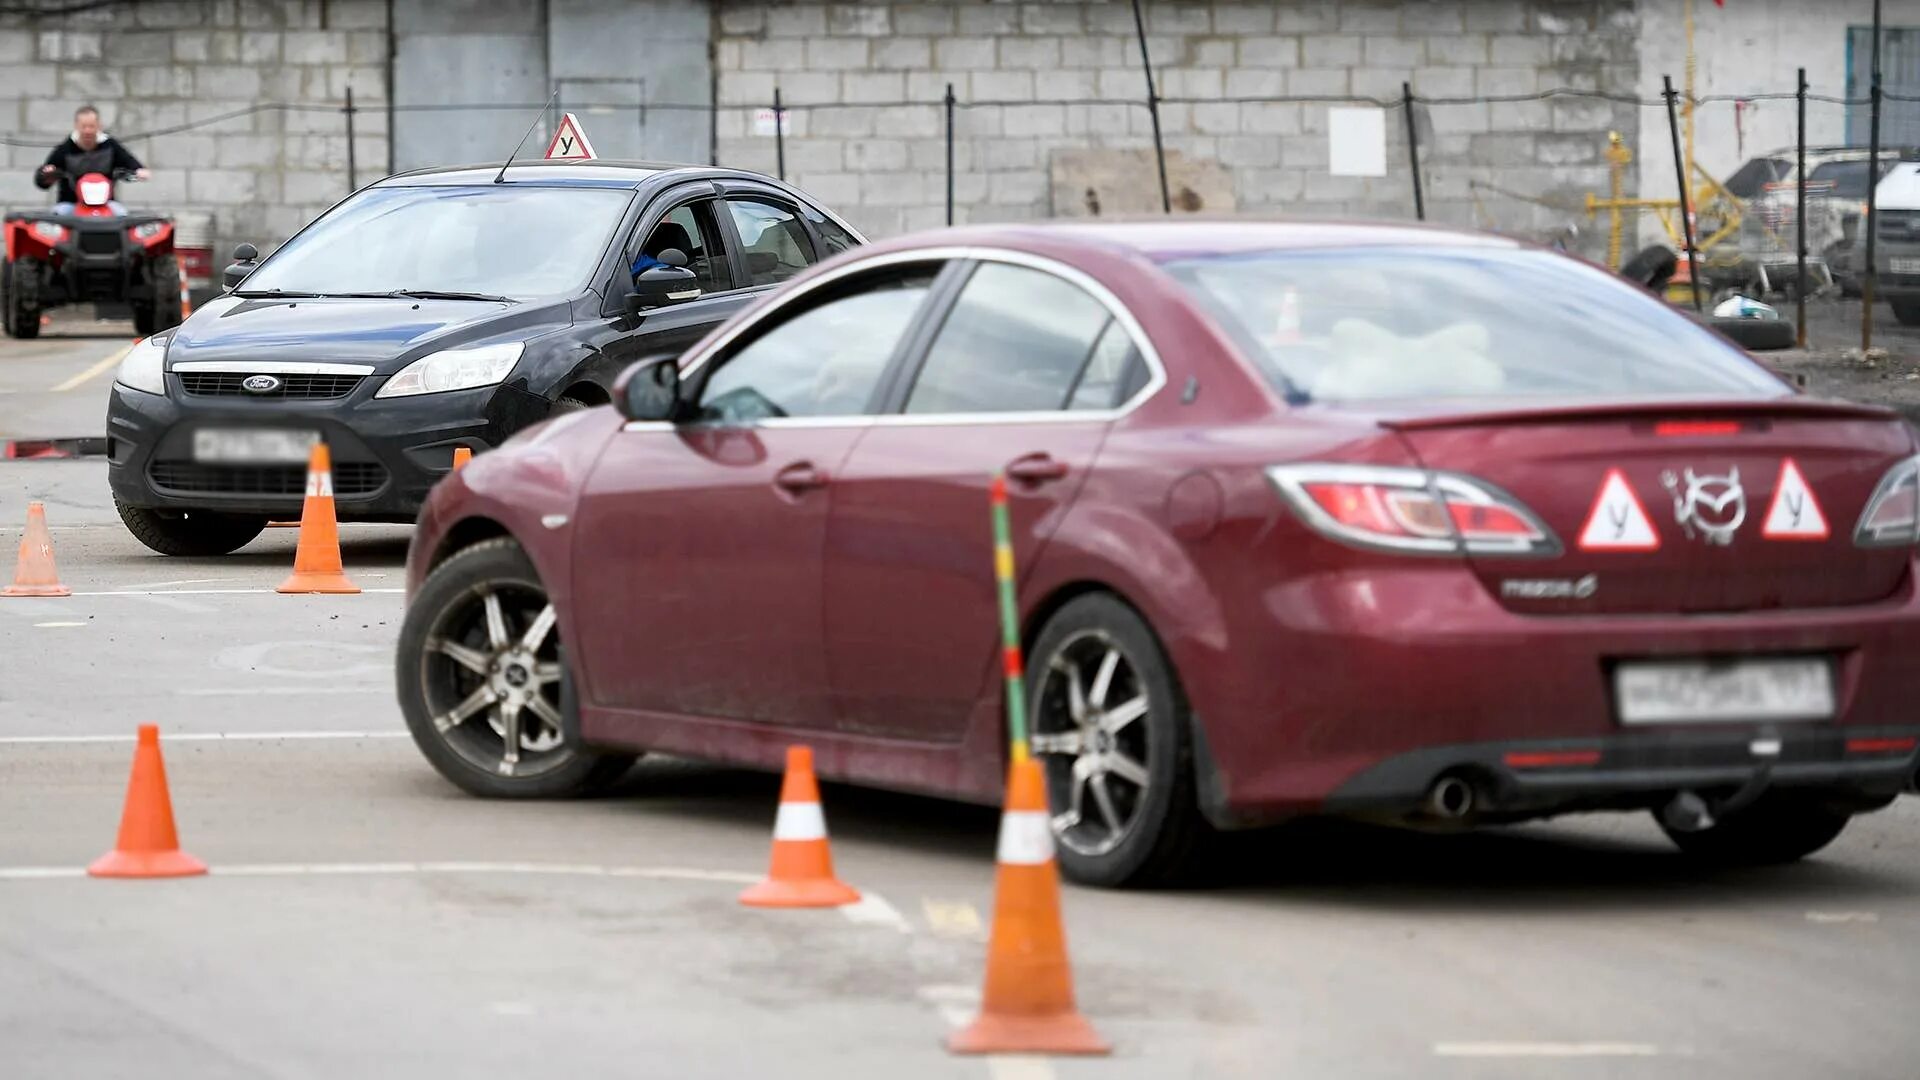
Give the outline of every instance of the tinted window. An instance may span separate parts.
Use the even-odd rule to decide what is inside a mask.
[[[676,207],[654,226],[638,249],[630,254],[630,271],[636,276],[649,267],[661,264],[658,257],[667,250],[676,249],[688,257],[687,267],[695,272],[704,292],[721,292],[731,287],[723,246],[718,239],[717,228],[711,216],[712,200],[707,200]]]
[[[933,271],[914,270],[863,281],[780,322],[725,359],[708,380],[701,393],[700,417],[710,421],[741,423],[770,418],[856,415],[867,412],[885,368],[931,285]]]
[[[372,292],[407,289],[473,292],[520,297],[563,295],[581,290],[605,251],[633,194],[619,190],[545,187],[516,183],[470,187],[410,186],[369,188],[355,195],[276,251],[246,280],[245,291]]]
[[[907,413],[963,413],[1062,410],[1109,319],[1107,308],[1076,286],[1049,273],[1007,264],[983,263],[971,275],[929,351],[906,405]]]
[[[1427,249],[1326,252],[1275,252],[1181,260],[1167,266],[1281,391],[1301,399],[1553,396],[1575,398],[1654,395],[1777,397],[1787,392],[1784,385],[1727,343],[1644,291],[1594,267],[1547,252],[1507,249]]]
[[[1074,410],[1098,410],[1116,407],[1137,392],[1145,381],[1145,367],[1129,335],[1117,321],[1110,320],[1095,345],[1092,354],[1071,392],[1067,408]]]
[[[1866,199],[1868,192],[1869,161],[1864,160],[1857,161],[1829,162],[1818,166],[1810,173],[1809,196],[1821,190],[1815,185],[1831,183],[1831,196],[1848,199]]]
[[[813,260],[811,242],[802,225],[790,208],[761,201],[734,199],[727,202],[745,256],[752,285],[765,285],[787,280],[802,270]]]
[[[804,207],[802,212],[817,233],[824,247],[820,257],[825,258],[860,245],[861,241],[850,232],[825,215],[810,207]]]

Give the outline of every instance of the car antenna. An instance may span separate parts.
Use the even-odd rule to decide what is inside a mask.
[[[556,87],[541,111],[519,141],[493,181],[495,184],[504,183],[505,172],[517,155],[518,150],[523,147],[526,140],[551,108],[559,92],[560,88]]]

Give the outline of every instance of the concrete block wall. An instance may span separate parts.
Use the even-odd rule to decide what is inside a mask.
[[[386,0],[143,0],[53,16],[0,15],[0,131],[28,144],[5,149],[8,176],[0,184],[0,201],[10,208],[45,205],[49,197],[31,185],[31,172],[70,130],[73,109],[85,102],[99,107],[105,129],[122,141],[155,173],[150,183],[123,188],[123,200],[134,206],[211,214],[217,266],[233,244],[245,240],[267,247],[285,238],[349,191],[344,117],[335,109],[351,84],[357,108],[355,151],[362,185],[384,173],[387,161],[386,94]],[[146,138],[142,134],[246,109],[260,103],[296,103],[318,110],[265,110],[172,134]]]
[[[715,59],[720,102],[719,145],[722,163],[772,171],[774,139],[754,132],[751,107],[768,105],[776,85],[793,111],[786,148],[788,177],[833,203],[873,236],[939,225],[944,221],[943,93],[950,82],[960,102],[955,150],[957,221],[1017,220],[1079,210],[1059,206],[1048,175],[1053,151],[1072,148],[1141,149],[1152,144],[1131,5],[1125,0],[818,3],[716,0]],[[1162,123],[1167,148],[1193,162],[1217,162],[1231,173],[1234,206],[1201,209],[1262,213],[1412,217],[1413,209],[1403,113],[1387,112],[1388,175],[1378,178],[1334,177],[1327,172],[1327,104],[1216,99],[1309,96],[1399,99],[1403,81],[1432,98],[1529,95],[1560,86],[1630,95],[1640,90],[1638,13],[1632,0],[1156,0],[1148,6],[1148,40],[1163,98]],[[1640,111],[1586,98],[1435,106],[1418,110],[1430,219],[1538,232],[1570,219],[1562,210],[1474,190],[1476,178],[1569,207],[1608,183],[1602,152],[1609,129],[1637,139]],[[1148,169],[1125,202],[1158,206],[1157,178]],[[1112,104],[1069,104],[1096,97]]]

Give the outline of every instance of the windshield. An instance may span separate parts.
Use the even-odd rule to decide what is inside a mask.
[[[465,292],[521,298],[569,294],[583,287],[633,194],[623,190],[505,184],[481,186],[376,187],[360,192],[280,248],[244,281],[244,292],[382,293],[394,290]]]
[[[1603,271],[1553,253],[1532,250],[1376,248],[1344,251],[1278,252],[1185,259],[1165,268],[1192,292],[1277,388],[1291,399],[1350,400],[1420,397],[1606,397],[1660,395],[1778,397],[1787,388],[1724,341],[1639,289]]]
[[[1831,196],[1850,199],[1865,199],[1868,193],[1869,162],[1865,160],[1829,162],[1818,166],[1810,173],[1810,189],[1822,183],[1832,183]]]

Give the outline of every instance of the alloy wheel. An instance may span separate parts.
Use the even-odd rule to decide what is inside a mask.
[[[1148,725],[1142,721],[1153,705],[1135,663],[1108,634],[1089,630],[1068,639],[1048,659],[1037,696],[1031,747],[1047,768],[1054,835],[1063,846],[1088,857],[1107,854],[1125,840],[1141,816],[1150,786]]]
[[[570,757],[563,734],[560,694],[564,668],[554,606],[538,588],[518,582],[489,581],[476,584],[442,610],[430,629],[420,658],[422,686],[434,729],[451,749],[475,766],[508,777],[532,777],[564,764]]]

